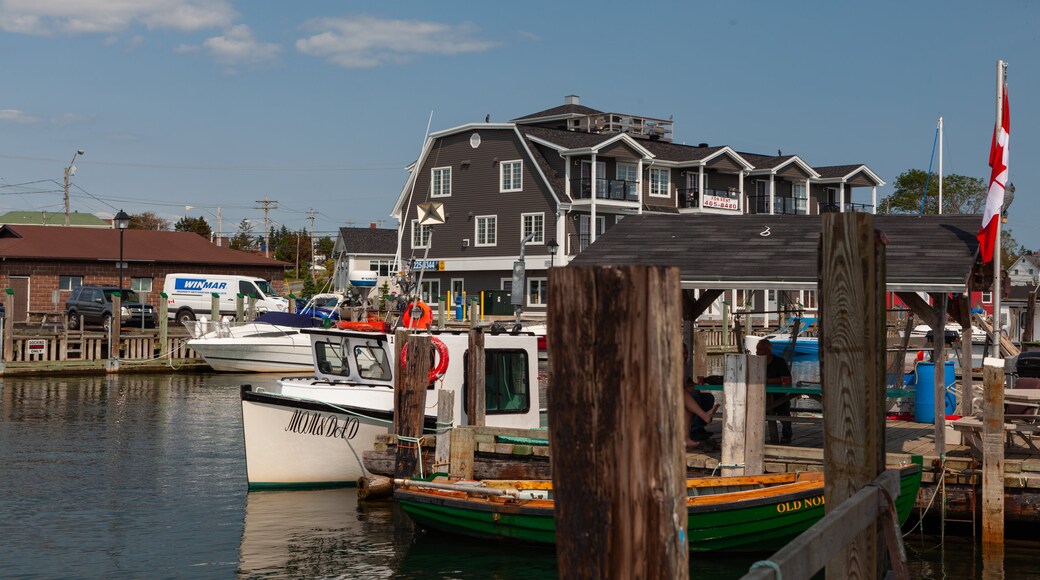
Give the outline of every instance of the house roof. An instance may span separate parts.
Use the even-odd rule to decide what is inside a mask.
[[[120,230],[8,224],[0,228],[0,258],[7,259],[81,261],[119,261]],[[124,231],[123,250],[124,261],[218,265],[282,267],[286,263],[253,254],[216,246],[195,233],[129,229]]]
[[[0,224],[41,225],[65,226],[65,212],[46,212],[12,211],[0,216]],[[109,228],[113,227],[110,222],[90,213],[70,212],[69,217],[70,226]]]
[[[397,239],[398,233],[396,229],[361,228],[341,227],[339,231],[339,236],[342,243],[343,251],[348,254],[395,255],[397,248]]]
[[[565,104],[513,119],[513,121],[519,122],[521,121],[539,119],[548,117],[571,116],[582,116],[600,114],[604,112],[579,104]]]
[[[591,246],[573,259],[572,265],[671,265],[680,267],[683,288],[720,289],[815,289],[817,285],[817,258],[821,219],[818,215],[779,216],[775,215],[728,216],[707,214],[663,215],[644,214],[627,217],[598,238]],[[981,220],[979,215],[877,215],[874,224],[887,235],[887,282],[889,291],[936,292],[964,292],[979,249],[976,236]]]

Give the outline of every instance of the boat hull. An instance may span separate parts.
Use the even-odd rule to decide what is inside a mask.
[[[252,489],[336,487],[356,485],[357,479],[363,475],[362,453],[372,448],[378,435],[389,433],[392,423],[392,413],[343,407],[320,402],[254,391],[249,384],[242,387],[241,398],[248,486]]]
[[[314,367],[309,337],[297,334],[273,339],[269,338],[261,341],[252,341],[235,338],[196,339],[189,342],[189,346],[205,360],[217,372],[312,372]]]
[[[791,485],[797,491],[773,495],[762,494],[756,498],[747,492],[687,498],[689,548],[691,552],[745,551],[757,552],[775,550],[788,543],[824,516],[824,490],[821,478],[817,486]],[[495,499],[472,499],[459,495],[403,488],[395,491],[395,496],[406,513],[420,526],[440,531],[487,539],[510,540],[547,544],[555,543],[555,532],[552,500],[511,502]],[[902,469],[901,492],[895,503],[901,524],[909,517],[920,486],[921,469],[915,465]],[[740,498],[729,502],[726,496]]]

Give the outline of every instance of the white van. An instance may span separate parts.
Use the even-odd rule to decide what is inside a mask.
[[[219,294],[219,307],[220,315],[235,315],[237,307],[237,294],[242,293],[247,306],[249,295],[256,295],[256,307],[258,312],[276,311],[285,312],[288,308],[288,299],[280,297],[267,280],[247,276],[179,273],[166,275],[163,292],[167,295],[167,316],[174,318],[181,323],[193,321],[201,315],[206,315],[212,318],[212,294]]]

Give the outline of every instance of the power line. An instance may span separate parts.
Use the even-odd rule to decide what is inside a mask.
[[[403,164],[385,165],[355,166],[351,167],[335,166],[275,166],[267,165],[257,166],[235,165],[195,165],[117,162],[111,162],[91,160],[83,165],[160,169],[217,171],[268,172],[342,172],[402,170]],[[7,155],[0,155],[0,159],[24,160],[28,161],[65,162],[53,158]]]

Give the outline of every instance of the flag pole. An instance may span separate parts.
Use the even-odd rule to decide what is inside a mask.
[[[997,209],[996,222],[996,238],[993,250],[993,273],[994,284],[993,293],[993,323],[992,327],[994,332],[993,351],[993,357],[1000,358],[1000,349],[1002,330],[1000,323],[1001,313],[1001,236],[1003,213],[1003,206]],[[997,139],[1003,126],[1002,114],[1003,110],[1003,88],[1006,81],[1006,66],[1003,60],[997,60],[996,103],[996,123]]]

